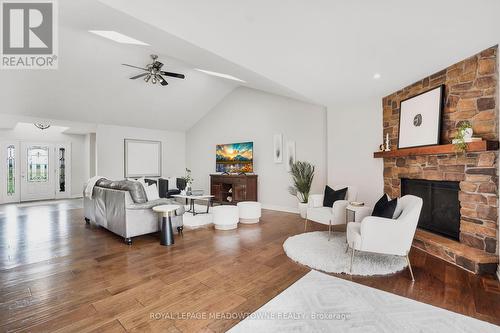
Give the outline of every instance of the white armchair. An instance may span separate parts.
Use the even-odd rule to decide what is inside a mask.
[[[357,191],[355,187],[343,185],[339,185],[337,186],[330,186],[335,190],[346,188],[348,188],[346,196],[346,200],[339,200],[334,202],[333,207],[324,207],[323,202],[324,194],[313,194],[309,196],[307,211],[304,227],[305,232],[307,228],[308,219],[309,220],[329,226],[329,238],[331,233],[331,226],[333,225],[346,224],[346,208],[350,201],[356,201]]]
[[[419,218],[423,202],[421,198],[411,195],[406,195],[398,199],[398,205],[397,210],[401,212],[397,219],[392,219],[369,216],[364,218],[361,222],[349,222],[347,228],[347,236],[348,248],[352,248],[351,263],[351,272],[353,263],[355,251],[361,251],[401,256],[405,256],[407,261],[413,282],[414,278],[408,254],[410,250]]]

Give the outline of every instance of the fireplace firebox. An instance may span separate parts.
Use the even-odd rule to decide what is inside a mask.
[[[441,235],[454,240],[459,240],[460,228],[460,205],[458,196],[459,190],[459,182],[445,181],[436,181],[426,180],[401,178],[401,195],[410,194],[423,198],[423,205],[418,224],[419,228]]]

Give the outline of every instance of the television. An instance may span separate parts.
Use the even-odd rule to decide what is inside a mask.
[[[244,142],[242,143],[220,144],[216,146],[216,172],[229,173],[253,173],[253,142]]]

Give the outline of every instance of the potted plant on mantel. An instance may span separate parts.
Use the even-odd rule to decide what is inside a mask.
[[[471,123],[468,121],[460,121],[457,127],[457,133],[452,142],[455,146],[456,150],[463,153],[467,151],[467,143],[473,141],[472,134],[473,136],[473,131]]]
[[[313,179],[314,178],[315,166],[308,162],[298,161],[292,164],[290,172],[293,181],[293,185],[289,187],[289,193],[299,199],[298,207],[301,218],[306,218],[307,207],[309,195]]]

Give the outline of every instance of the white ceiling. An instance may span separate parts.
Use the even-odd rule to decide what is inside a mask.
[[[1,71],[0,76],[0,87],[1,113],[49,119],[58,119],[92,123],[99,123],[174,130],[187,130],[239,84],[234,81],[215,77],[193,70],[198,67],[224,70],[248,80],[248,86],[297,98],[301,97],[274,83],[213,54],[121,12],[93,0],[78,1],[59,1],[60,22],[59,31],[59,69],[55,70]],[[148,85],[142,80],[128,80],[141,71],[121,66],[121,62],[144,67],[149,62],[151,53],[159,54],[159,60],[164,63],[164,70],[186,74],[186,80],[167,78],[169,85],[165,87]],[[88,33],[88,30],[115,30],[148,43],[152,46],[125,45]]]
[[[500,39],[500,0],[429,0],[413,1],[389,0],[367,1],[256,0],[248,1],[220,0],[205,1],[183,0],[82,0],[78,1],[59,1],[60,23],[60,68],[55,71],[1,71],[0,76],[0,97],[3,113],[44,118],[177,130],[188,129],[237,86],[236,82],[213,77],[193,70],[199,68],[230,74],[247,81],[246,86],[331,107],[343,103],[353,103],[357,100],[383,96],[481,50],[498,43]],[[151,53],[158,53],[167,70],[186,74],[186,80],[169,79],[170,86],[164,87],[147,85],[141,80],[132,81],[127,78],[139,72],[119,65],[125,63],[145,66]],[[91,34],[87,30],[114,30],[147,43],[152,46],[123,45]],[[381,79],[373,80],[374,73],[381,73]]]
[[[241,66],[270,79],[322,105],[351,102],[357,99],[386,95],[402,87],[486,48],[497,44],[500,40],[500,0],[421,0],[417,1],[385,0],[370,1],[362,0],[254,0],[250,1],[216,0],[207,1],[191,0],[100,0],[105,3]],[[374,73],[381,73],[381,80],[373,80]]]

